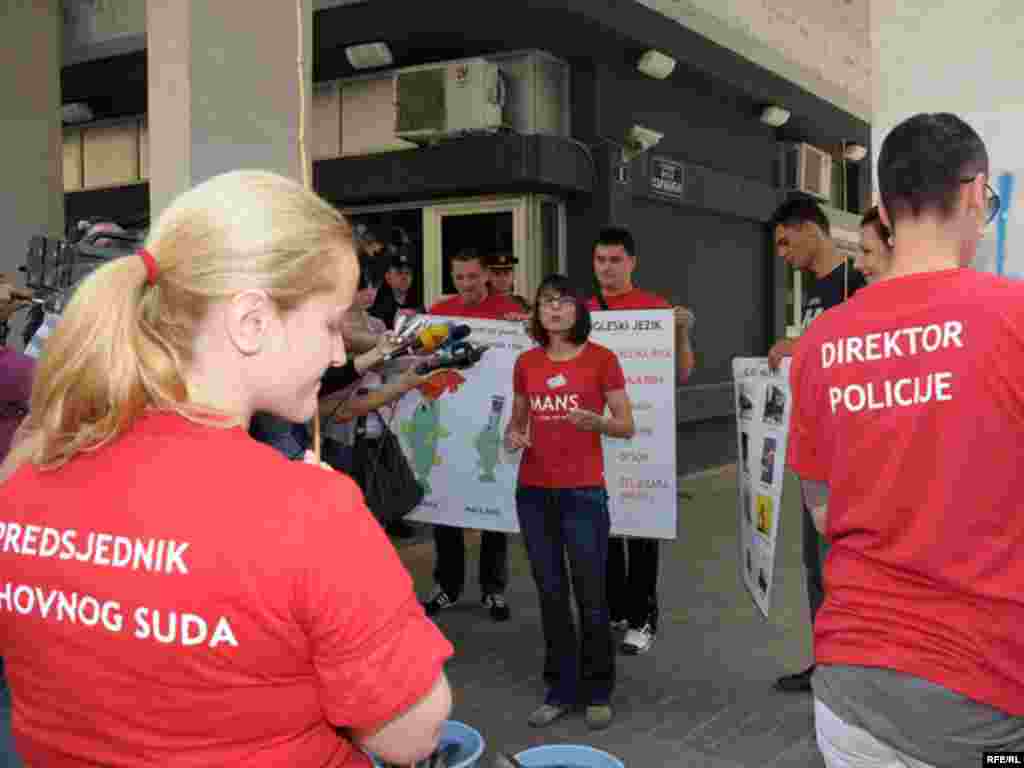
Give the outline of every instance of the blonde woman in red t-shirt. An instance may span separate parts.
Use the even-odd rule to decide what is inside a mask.
[[[613,352],[588,340],[592,322],[586,304],[563,275],[551,275],[543,281],[538,290],[530,323],[531,334],[540,346],[518,356],[514,371],[514,406],[504,443],[510,452],[523,451],[516,496],[518,518],[538,590],[546,649],[544,677],[549,689],[543,704],[528,718],[532,727],[546,726],[580,705],[584,707],[587,726],[597,731],[612,723],[611,697],[615,680],[615,663],[606,586],[606,570],[610,524],[600,436],[630,438],[634,433],[634,423],[621,366]],[[568,554],[579,619],[579,636],[571,615],[569,575],[564,565]]]
[[[354,298],[357,269],[349,223],[334,208],[290,179],[247,170],[214,177],[177,198],[158,218],[142,251],[101,266],[80,284],[39,359],[28,416],[0,476],[0,647],[12,694],[12,728],[25,764],[53,768],[104,765],[318,766],[370,766],[367,750],[392,763],[409,764],[432,753],[452,701],[442,666],[453,650],[418,605],[409,575],[349,477],[286,458],[245,431],[255,410],[299,424],[312,418],[325,369],[346,362],[341,320]]]

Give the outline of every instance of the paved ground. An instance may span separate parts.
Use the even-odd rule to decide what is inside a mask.
[[[681,483],[679,538],[663,545],[661,582],[662,610],[660,634],[649,655],[619,658],[615,721],[607,732],[589,733],[579,714],[539,731],[528,727],[525,720],[544,695],[541,680],[542,647],[538,603],[520,538],[513,537],[509,599],[514,615],[509,623],[493,624],[478,601],[474,585],[460,603],[441,616],[440,624],[458,651],[448,670],[457,697],[453,717],[480,729],[489,747],[482,766],[491,766],[490,754],[497,749],[513,752],[542,743],[586,743],[617,755],[631,768],[672,765],[681,768],[820,768],[824,765],[814,743],[811,701],[809,695],[777,693],[770,684],[778,674],[804,668],[810,661],[810,637],[800,555],[800,525],[797,489],[790,476],[780,526],[780,542],[771,620],[764,620],[740,582],[737,565],[735,473],[732,467],[686,479]],[[420,590],[429,590],[433,553],[428,536],[399,546]],[[0,700],[0,768],[16,765],[6,744],[7,703]],[[470,574],[476,574],[476,537],[469,536]]]

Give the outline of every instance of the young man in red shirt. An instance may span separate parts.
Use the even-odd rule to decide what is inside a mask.
[[[998,210],[998,201],[988,184],[989,162],[983,142],[965,122],[950,114],[919,114],[896,127],[883,142],[878,164],[882,220],[896,234],[892,265],[886,276],[815,320],[796,345],[791,372],[794,405],[788,463],[801,478],[805,502],[830,545],[824,573],[828,588],[814,625],[815,672],[812,679],[818,743],[828,766],[961,766],[982,764],[983,752],[1024,750],[1024,558],[1024,516],[1017,487],[1022,469],[1020,446],[1024,433],[1024,283],[960,267],[965,241],[974,240]]]
[[[610,609],[613,626],[628,629],[620,650],[627,655],[637,655],[649,650],[656,635],[659,617],[657,587],[659,556],[659,540],[615,537],[610,540],[607,577]],[[690,335],[695,316],[688,308],[680,306],[674,307],[659,295],[634,287],[632,277],[637,261],[634,237],[627,228],[607,227],[600,232],[593,250],[594,271],[600,289],[598,295],[588,301],[590,311],[624,310],[675,309],[677,380],[682,384],[689,378],[695,364]]]
[[[452,276],[458,295],[435,303],[429,310],[429,314],[448,317],[502,320],[521,315],[522,310],[519,304],[509,297],[489,292],[485,267],[480,256],[475,250],[458,251],[452,258]],[[434,572],[435,586],[423,605],[427,614],[432,616],[454,604],[461,595],[465,580],[465,548],[463,528],[435,524],[433,531],[436,550],[436,560]],[[508,578],[508,546],[506,533],[485,530],[481,537],[479,576],[483,604],[488,607],[491,617],[496,621],[508,620],[510,613],[505,594]]]

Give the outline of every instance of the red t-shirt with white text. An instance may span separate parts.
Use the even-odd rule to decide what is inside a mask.
[[[613,296],[604,296],[608,309],[613,311],[622,310],[637,310],[672,309],[671,304],[662,297],[654,293],[635,288],[625,293]],[[597,297],[592,297],[587,301],[587,306],[590,311],[599,311],[603,310]]]
[[[477,304],[467,305],[461,296],[457,296],[437,302],[429,309],[429,314],[440,316],[500,320],[504,320],[508,314],[522,315],[523,310],[519,304],[507,296],[499,294],[490,293],[483,301]]]
[[[0,488],[0,650],[13,696],[12,727],[18,751],[26,764],[54,768],[89,766],[370,766],[369,759],[334,727],[375,730],[428,694],[453,649],[417,603],[409,574],[348,476],[287,459],[240,430],[200,426],[174,414],[150,412],[110,444],[51,472],[25,466]]]
[[[814,624],[817,663],[883,667],[920,677],[1011,714],[1024,715],[1024,499],[1019,483],[1024,467],[1024,283],[962,268],[886,280],[859,290],[851,299],[818,317],[797,343],[792,364],[793,411],[788,462],[799,476],[828,484],[827,536],[832,544],[824,566],[825,600]]]
[[[605,347],[588,341],[575,358],[565,361],[552,361],[544,348],[535,348],[523,353],[517,358],[514,369],[514,393],[528,400],[530,446],[525,449],[520,466],[518,480],[520,486],[556,488],[597,487],[605,484],[601,438],[598,433],[580,430],[567,420],[568,411],[577,408],[604,414],[607,393],[625,389],[625,378],[620,364],[615,354]]]

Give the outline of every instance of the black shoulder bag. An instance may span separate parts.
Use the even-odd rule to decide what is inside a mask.
[[[357,419],[353,449],[352,476],[363,491],[367,506],[382,525],[387,525],[404,517],[413,511],[424,498],[424,492],[417,480],[402,450],[397,437],[382,419],[383,433],[377,438],[366,438],[366,415]]]

